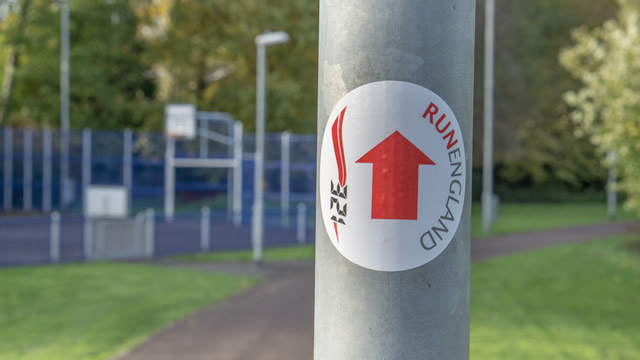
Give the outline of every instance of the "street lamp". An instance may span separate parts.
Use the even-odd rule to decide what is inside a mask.
[[[496,206],[493,193],[493,109],[494,99],[493,95],[494,69],[494,28],[495,0],[486,0],[485,7],[485,42],[484,81],[484,108],[483,161],[483,179],[482,202],[483,233],[489,234],[494,221],[495,206]]]
[[[69,0],[53,0],[60,6],[61,16],[61,30],[60,75],[60,119],[61,149],[61,170],[60,174],[61,188],[61,206],[64,207],[70,202],[69,163],[69,49],[70,45],[69,36]]]
[[[257,49],[256,118],[256,140],[254,178],[254,197],[252,223],[252,234],[253,254],[254,260],[258,263],[262,263],[263,253],[263,219],[264,215],[263,200],[264,150],[265,116],[265,104],[266,46],[288,43],[289,39],[288,33],[281,31],[274,32],[267,31],[255,37],[255,41]]]

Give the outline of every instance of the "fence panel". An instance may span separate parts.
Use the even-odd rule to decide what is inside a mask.
[[[164,161],[165,139],[163,135],[159,133],[138,132],[133,134],[132,180],[131,199],[134,213],[147,208],[152,208],[159,211],[163,210],[164,184]]]
[[[72,198],[65,208],[61,209],[62,180],[60,176],[60,133],[55,130],[49,130],[51,142],[51,161],[46,165],[44,130],[38,129],[31,132],[30,162],[25,156],[25,129],[15,128],[1,128],[0,145],[1,176],[0,183],[3,189],[8,184],[8,191],[0,191],[0,205],[8,199],[11,210],[20,211],[25,207],[25,199],[30,199],[31,206],[35,211],[44,209],[45,196],[50,197],[50,204],[47,209],[59,209],[67,213],[72,212],[81,213],[83,203],[83,183],[107,185],[121,185],[126,182],[124,131],[91,130],[88,141],[82,130],[71,130],[70,135],[70,161],[69,177],[71,181]],[[163,210],[165,138],[161,133],[133,132],[132,137],[131,156],[131,185],[132,213],[150,207],[159,211]],[[232,171],[228,169],[176,168],[176,212],[191,212],[205,205],[218,210],[231,208],[229,194],[232,183]],[[289,199],[291,203],[314,201],[316,163],[315,162],[316,140],[314,135],[302,135],[292,134],[289,138]],[[265,196],[267,208],[280,208],[283,174],[282,134],[267,134],[265,141]],[[228,145],[210,141],[204,142],[197,139],[176,141],[176,157],[232,158],[232,151]],[[243,170],[242,179],[243,217],[246,223],[253,200],[253,176],[255,137],[252,133],[243,136]],[[228,126],[218,123],[211,123],[210,129],[222,134],[230,135]],[[25,189],[25,176],[31,176],[31,186]],[[88,169],[83,164],[83,157],[90,159]],[[45,182],[45,168],[50,178]]]
[[[30,265],[49,262],[50,252],[49,245],[50,221],[49,217],[39,217],[14,216],[10,217],[0,217],[0,266]]]
[[[61,149],[60,134],[57,130],[9,128],[0,128],[0,266],[50,262],[49,240],[50,220],[48,212],[54,210],[61,212],[60,236],[60,262],[84,261],[83,225],[85,220],[82,215],[84,186],[88,184],[123,185],[130,176],[131,211],[132,215],[150,207],[158,213],[156,228],[156,254],[167,255],[201,251],[200,233],[201,223],[200,209],[203,205],[211,208],[210,225],[210,251],[250,248],[250,230],[253,196],[255,135],[242,134],[242,226],[237,227],[232,224],[231,197],[232,171],[228,169],[176,168],[175,206],[176,216],[175,222],[167,223],[163,221],[165,154],[166,141],[162,133],[146,132],[132,132],[129,158],[125,156],[125,136],[123,131],[90,130],[70,130],[69,178],[71,182],[72,200],[62,209]],[[316,135],[298,135],[266,134],[265,143],[265,247],[296,243],[296,228],[297,204],[303,201],[307,208],[305,239],[312,239],[316,164]],[[230,146],[218,142],[197,139],[176,141],[176,157],[229,159],[234,157]],[[209,130],[227,136],[232,135],[226,123],[209,123]],[[21,216],[25,206],[30,203],[34,217]],[[288,163],[283,163],[283,138],[288,145]],[[286,188],[283,175],[288,179],[288,196],[281,196]],[[130,172],[123,167],[130,164]]]

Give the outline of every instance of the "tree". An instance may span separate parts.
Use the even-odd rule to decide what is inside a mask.
[[[22,50],[22,45],[24,42],[24,29],[32,0],[25,0],[19,8],[19,12],[14,20],[16,24],[8,24],[4,21],[1,25],[3,30],[13,25],[15,31],[11,32],[3,32],[5,36],[1,41],[7,45],[6,63],[2,75],[2,82],[0,88],[0,124],[5,123],[11,102],[15,81],[15,75],[20,63],[20,57]],[[5,3],[3,8],[7,16],[11,9],[11,5],[16,5],[9,3]]]
[[[268,48],[268,85],[267,130],[272,131],[292,130],[298,132],[313,132],[315,128],[317,81],[317,2],[305,0],[292,0],[288,2],[256,0],[175,0],[169,12],[165,31],[160,31],[151,41],[155,51],[151,53],[156,62],[155,73],[159,88],[159,99],[164,102],[182,101],[194,103],[201,109],[229,112],[244,123],[247,130],[252,132],[255,122],[255,95],[256,57],[255,36],[268,29],[288,31],[291,36],[291,43]]]
[[[573,107],[570,117],[578,125],[577,134],[588,137],[602,154],[610,150],[615,150],[623,177],[619,188],[628,194],[628,205],[640,210],[640,165],[640,79],[638,75],[640,71],[640,0],[619,0],[620,9],[615,19],[607,21],[601,26],[591,30],[584,27],[577,28],[573,33],[574,46],[561,51],[560,62],[582,85],[579,89],[566,92],[564,96],[565,101]]]
[[[587,141],[573,137],[574,126],[568,118],[569,109],[562,100],[562,94],[577,85],[557,62],[557,53],[564,47],[570,45],[570,30],[581,24],[596,25],[608,16],[615,14],[615,0],[592,0],[587,7],[583,0],[540,0],[536,1],[520,0],[497,0],[496,4],[495,139],[496,162],[499,166],[498,179],[512,183],[538,184],[560,182],[577,189],[602,179],[604,172],[599,163],[593,160],[595,155],[593,146]],[[482,142],[482,82],[484,32],[483,12],[479,10],[476,43],[478,47],[476,62],[476,88],[474,112],[474,137],[476,149],[480,149]],[[481,158],[481,151],[474,153],[474,162],[479,165]],[[478,5],[478,9],[484,9],[482,0]]]
[[[136,13],[137,8],[143,6],[152,0],[112,0],[108,1],[70,1],[71,11],[70,31],[71,35],[70,68],[70,114],[72,128],[88,127],[99,128],[138,128],[148,118],[160,112],[154,102],[155,86],[148,73],[152,65],[144,62],[143,54],[147,46],[139,34],[140,20]],[[14,75],[15,79],[10,98],[8,123],[26,126],[55,126],[59,123],[60,95],[59,91],[60,17],[58,8],[52,0],[21,0],[20,8],[25,9],[30,3],[30,8],[23,18],[21,10],[10,14],[3,32],[3,44],[19,46],[20,63],[15,68]],[[21,40],[11,42],[10,38]]]

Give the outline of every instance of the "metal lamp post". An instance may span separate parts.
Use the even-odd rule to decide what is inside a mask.
[[[610,221],[613,222],[616,220],[617,208],[617,183],[616,154],[615,150],[611,149],[607,155],[609,164],[607,186],[607,202],[608,216]]]
[[[267,31],[255,37],[257,52],[257,73],[256,120],[256,142],[255,157],[254,180],[254,197],[252,223],[252,232],[253,256],[255,261],[259,263],[262,262],[263,244],[263,226],[264,221],[263,192],[264,154],[265,114],[265,106],[266,46],[288,43],[289,39],[289,35],[284,31],[272,32]]]
[[[61,170],[60,174],[61,188],[61,203],[62,207],[66,206],[69,198],[67,182],[69,177],[69,83],[69,50],[70,46],[69,25],[69,0],[55,0],[56,3],[60,5],[61,23],[61,35],[60,70],[60,91],[61,95],[60,102],[60,113],[61,151]]]
[[[493,95],[494,73],[494,24],[495,0],[486,0],[485,7],[485,30],[484,85],[484,123],[483,146],[483,179],[482,202],[483,232],[487,234],[491,232],[491,228],[494,221],[493,215],[494,211],[493,186],[493,104],[494,100]]]
[[[333,131],[331,111],[352,93],[364,87],[387,82],[404,82],[433,91],[449,103],[459,122],[465,148],[462,156],[466,158],[465,193],[460,224],[449,246],[434,261],[403,271],[384,271],[361,266],[344,255],[331,239],[331,232],[323,224],[327,216],[322,210],[320,196],[316,196],[316,222],[314,359],[439,359],[464,360],[469,358],[469,304],[472,123],[475,0],[402,0],[398,1],[370,0],[330,1],[320,0],[319,37],[318,134]],[[371,186],[366,183],[354,184],[355,162],[350,162],[349,217],[342,230],[363,218],[370,224],[388,221],[389,217],[374,217],[373,213],[352,217],[357,201],[355,187],[359,185],[368,196]],[[412,220],[402,220],[391,224],[383,240],[387,245],[405,243],[412,240],[399,231]],[[347,112],[373,104],[377,108],[392,107],[402,93],[381,93],[391,94],[383,104],[371,103],[381,98],[361,97],[348,103],[354,106]],[[345,235],[339,240],[343,249],[359,244],[370,244],[371,233]],[[372,118],[364,120],[345,116],[346,121],[375,124],[384,123],[390,134],[400,121],[394,118],[386,119]],[[401,252],[372,253],[363,245],[357,255],[366,254],[359,259],[375,260],[397,258]],[[318,176],[317,192],[324,195],[328,189],[318,187],[326,174]],[[325,146],[319,138],[318,157]],[[359,152],[356,157],[346,158],[345,162],[357,159],[364,152]],[[384,172],[392,174],[391,166],[384,165]],[[362,139],[370,133],[362,126]],[[381,199],[383,194],[372,193],[371,197]],[[400,249],[394,245],[387,249]]]

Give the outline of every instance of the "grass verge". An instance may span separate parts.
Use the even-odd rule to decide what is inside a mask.
[[[608,221],[606,204],[600,203],[509,203],[500,205],[497,220],[492,229],[493,234],[503,234],[548,229],[576,225],[600,223]],[[472,237],[482,237],[482,211],[480,203],[473,203],[472,208]],[[617,212],[619,221],[637,219],[637,215],[620,207]]]
[[[471,300],[471,359],[487,359],[554,359],[607,360],[640,359],[640,250],[640,239],[637,234],[632,237],[618,237],[582,244],[562,245],[472,265]]]
[[[265,261],[307,260],[315,258],[315,248],[312,243],[311,245],[293,246],[270,248],[265,249],[263,255]],[[174,257],[177,259],[188,261],[219,262],[249,261],[253,260],[253,254],[251,250],[239,250],[237,251],[230,251],[181,255]]]
[[[615,237],[581,244],[561,245],[479,263],[472,265],[471,296],[471,360],[547,359],[612,360],[640,359],[640,234]],[[307,259],[313,257],[313,246],[272,249],[268,253],[271,259]],[[234,252],[233,256],[246,260],[250,253]],[[200,259],[212,260],[214,255],[203,254]],[[227,254],[225,260],[232,260]]]
[[[618,237],[583,244],[563,245],[475,264],[472,268],[471,311],[471,359],[574,359],[587,360],[606,359],[619,360],[640,358],[640,245],[637,235],[633,238]],[[0,359],[108,359],[137,343],[150,334],[197,309],[251,285],[256,281],[249,278],[131,264],[93,263],[0,270]],[[511,208],[504,204],[501,220],[510,224],[496,225],[498,232],[519,231],[605,221],[602,206],[545,206],[529,204]],[[314,251],[313,245],[300,247],[268,249],[265,253],[265,260],[312,259]],[[188,255],[182,259],[213,261],[251,260],[250,251]]]
[[[83,359],[109,359],[120,352],[130,348],[150,334],[199,308],[247,287],[256,282],[251,278],[132,264],[112,263],[93,263],[8,269],[0,270],[0,359],[52,360]]]

